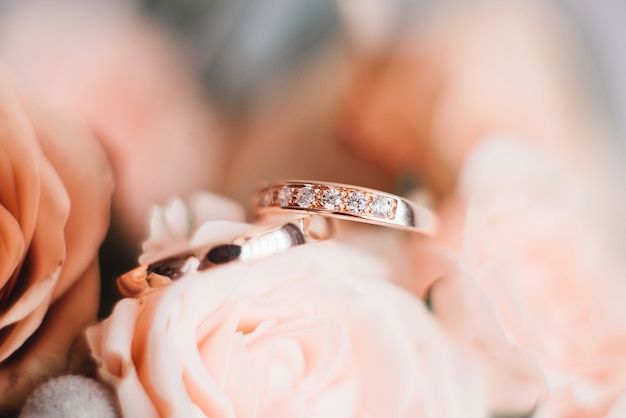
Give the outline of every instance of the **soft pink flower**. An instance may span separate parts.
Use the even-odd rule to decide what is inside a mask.
[[[351,417],[485,417],[482,384],[475,378],[473,366],[454,350],[449,341],[419,300],[389,282],[389,268],[377,258],[333,241],[296,247],[286,252],[251,263],[234,263],[188,276],[142,300],[126,299],[119,302],[109,318],[88,330],[88,340],[99,365],[99,377],[115,386],[124,416],[301,417],[324,416]],[[191,241],[192,245],[226,242],[251,228],[248,224],[212,220],[203,225]]]
[[[198,189],[217,187],[225,160],[225,142],[212,108],[202,93],[200,85],[173,40],[155,25],[150,23],[124,2],[86,2],[78,0],[45,1],[27,0],[18,2],[4,10],[0,26],[0,52],[22,92],[36,99],[86,119],[105,148],[111,162],[115,177],[114,214],[122,232],[133,238],[137,246],[145,234],[145,221],[153,204],[162,203],[173,194],[187,198]]]
[[[410,174],[441,197],[454,192],[460,168],[475,145],[494,131],[512,132],[561,155],[563,160],[587,159],[598,150],[597,144],[607,133],[596,129],[605,127],[596,102],[586,93],[590,80],[571,70],[585,57],[578,47],[572,26],[558,9],[544,2],[482,2],[472,6],[449,6],[435,7],[411,20],[392,48],[387,48],[377,55],[363,54],[354,59],[353,84],[346,92],[338,122],[338,137],[350,152],[395,174]]]
[[[625,270],[622,260],[624,224],[610,205],[619,202],[595,188],[588,188],[586,182],[556,163],[550,154],[510,137],[500,136],[485,140],[473,152],[461,172],[459,191],[468,204],[463,236],[465,258],[482,289],[491,301],[508,335],[517,346],[533,354],[544,371],[559,403],[571,411],[587,411],[588,416],[602,416],[614,400],[626,390],[626,310],[623,300],[626,295]],[[556,414],[560,416],[580,416],[575,414]]]
[[[623,151],[611,148],[612,132],[601,113],[603,109],[588,93],[588,73],[572,72],[574,62],[585,59],[569,22],[545,4],[487,2],[474,7],[441,8],[406,32],[395,50],[386,56],[366,57],[357,65],[354,88],[348,93],[340,123],[341,140],[354,153],[394,172],[408,172],[439,196],[440,231],[436,239],[450,251],[468,273],[461,281],[438,282],[433,289],[449,287],[450,292],[439,304],[447,329],[478,324],[475,333],[481,336],[487,317],[474,323],[472,313],[491,311],[510,343],[534,357],[551,389],[540,399],[538,416],[603,416],[626,388],[626,323],[623,251],[625,246],[624,200],[614,164]],[[422,262],[413,270],[421,273],[410,286],[421,295],[437,276],[424,277],[424,267],[433,263],[432,257],[413,251]],[[484,302],[454,288],[477,286]],[[499,394],[515,400],[516,389],[506,393],[506,383]],[[475,301],[458,310],[460,297]],[[449,277],[449,270],[440,267],[440,276]]]
[[[85,326],[95,320],[98,306],[99,279],[97,252],[108,226],[113,181],[108,162],[100,146],[84,126],[74,124],[31,105],[23,105],[1,74],[0,79],[0,160],[2,186],[0,190],[0,232],[2,251],[0,263],[0,330],[0,412],[18,407],[32,388],[49,377],[70,369],[70,350]]]
[[[435,240],[422,238],[413,240],[405,255],[411,259],[412,282],[405,285],[413,292],[428,299],[435,318],[453,342],[456,349],[464,352],[480,373],[484,382],[490,412],[505,416],[525,414],[533,410],[548,390],[543,373],[532,355],[518,348],[509,338],[490,301],[476,283],[467,267],[460,262],[461,258]]]

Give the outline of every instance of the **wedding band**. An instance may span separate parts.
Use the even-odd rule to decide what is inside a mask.
[[[371,189],[356,186],[334,183],[311,181],[288,180],[267,185],[259,191],[257,203],[257,215],[287,211],[321,215],[327,217],[360,222],[396,228],[422,234],[433,234],[435,227],[435,217],[427,208],[395,195]]]
[[[116,281],[117,289],[122,296],[138,298],[146,295],[175,281],[192,272],[201,271],[234,261],[250,261],[273,255],[282,252],[299,245],[325,240],[330,236],[331,232],[329,223],[307,215],[296,218],[290,217],[288,221],[278,226],[260,226],[244,236],[239,237],[228,243],[201,247],[167,257],[146,265],[141,265],[118,277]]]

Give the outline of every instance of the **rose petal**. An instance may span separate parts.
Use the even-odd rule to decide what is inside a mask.
[[[245,216],[242,208],[231,200],[208,192],[202,192],[192,197],[189,208],[179,199],[174,199],[164,207],[154,206],[150,220],[150,235],[143,245],[143,252],[138,261],[143,264],[189,249],[190,245],[189,240],[196,234],[199,227],[209,221],[216,220],[225,220],[242,222]]]
[[[510,340],[493,304],[482,291],[479,285],[461,263],[458,255],[436,241],[427,239],[414,239],[410,246],[414,276],[414,282],[410,290],[427,299],[436,318],[459,349],[465,352],[480,369],[486,386],[490,409],[495,412],[506,414],[523,414],[533,410],[541,396],[545,394],[548,389],[544,374],[533,357],[522,351]]]
[[[98,307],[96,303],[84,303],[90,300],[97,300],[99,288],[99,277],[97,261],[93,261],[70,289],[54,304],[49,309],[45,319],[45,326],[40,327],[39,331],[29,340],[28,350],[19,350],[7,361],[3,362],[0,372],[0,390],[1,396],[0,414],[17,409],[23,402],[26,396],[38,385],[51,377],[67,372],[73,359],[69,357],[68,353],[85,326],[95,320]]]
[[[457,343],[468,349],[482,366],[488,387],[491,410],[508,414],[515,413],[523,414],[533,410],[541,396],[547,392],[547,385],[543,374],[534,358],[519,349],[510,342],[495,314],[492,306],[476,285],[461,274],[443,277],[432,286],[431,295],[433,310]]]
[[[39,164],[42,175],[42,186],[40,198],[40,207],[37,213],[37,223],[27,257],[23,269],[28,268],[28,274],[19,276],[20,280],[12,294],[8,296],[12,304],[7,313],[6,318],[2,318],[3,325],[7,326],[21,320],[13,330],[5,336],[0,344],[0,361],[4,360],[9,355],[17,348],[38,328],[50,302],[54,286],[58,282],[59,268],[63,263],[65,254],[63,231],[69,209],[69,200],[62,183],[48,162],[42,158]],[[38,285],[42,281],[47,282]]]
[[[60,267],[49,276],[28,287],[27,289],[16,303],[6,310],[0,318],[0,327],[6,327],[22,320],[31,312],[42,307],[47,309],[53,289],[58,280],[61,269]]]
[[[226,220],[238,222],[243,222],[246,217],[243,207],[234,201],[218,194],[205,192],[198,193],[192,197],[190,204],[191,211],[194,218],[194,224],[197,226],[201,225],[210,220]]]
[[[103,150],[89,131],[82,125],[68,122],[58,115],[43,111],[31,105],[28,111],[34,121],[36,133],[46,158],[53,164],[71,200],[71,207],[64,233],[66,238],[65,247],[67,252],[63,270],[54,294],[53,299],[62,294],[91,262],[101,243],[109,225],[111,196],[113,191],[113,180],[112,173]]]
[[[43,289],[47,290],[46,294],[47,298],[43,300],[40,305],[28,306],[28,313],[20,312],[23,316],[18,317],[19,321],[12,323],[12,327],[4,329],[2,345],[0,347],[0,361],[4,361],[12,354],[23,345],[25,341],[29,338],[40,325],[47,312],[49,303],[49,298],[52,286],[42,286]]]
[[[37,164],[38,154],[35,150],[38,148],[32,130],[32,126],[16,98],[15,94],[7,82],[7,77],[0,67],[0,148],[2,152],[0,168],[0,176],[2,183],[0,190],[0,204],[13,214],[20,225],[23,233],[25,242],[29,243],[34,230],[38,206],[40,185],[39,170]]]
[[[60,266],[64,264],[66,254],[64,229],[69,213],[70,201],[64,186],[51,164],[42,157],[39,165],[42,177],[39,205],[35,230],[28,251],[23,269],[28,269],[28,274],[20,277],[22,281],[19,285],[26,287],[34,284],[43,278],[48,277]]]
[[[229,282],[214,282],[211,298],[205,298],[202,306],[190,302],[195,298],[186,286],[179,290],[185,293],[169,292],[162,294],[165,299],[162,304],[170,306],[169,311],[156,310],[157,306],[153,303],[149,303],[149,309],[142,312],[137,325],[139,339],[145,338],[146,353],[137,364],[138,374],[151,398],[161,415],[166,415],[173,410],[180,411],[184,415],[193,413],[189,408],[190,396],[180,382],[161,377],[175,375],[199,367],[203,369],[200,359],[190,355],[185,347],[196,347],[196,325],[202,318],[203,312],[216,310],[238,282],[234,280]],[[208,406],[212,416],[230,416],[234,414],[231,403],[225,395],[215,389],[204,392],[206,399],[201,403]],[[164,341],[159,337],[164,333],[168,333],[173,320],[177,325],[178,338]],[[171,362],[155,362],[150,359],[171,358]],[[177,353],[181,351],[188,354],[180,357]],[[205,379],[214,380],[206,374]],[[151,382],[147,386],[144,382]]]
[[[26,246],[24,239],[23,233],[18,222],[15,218],[13,214],[8,211],[4,206],[0,206],[0,251],[3,255],[0,265],[0,286],[4,287],[13,274],[16,268],[20,265]],[[0,161],[0,167],[3,165]]]
[[[133,335],[135,328],[135,320],[140,310],[139,304],[133,299],[122,299],[115,307],[113,313],[109,318],[97,325],[87,329],[86,336],[93,356],[100,360],[99,377],[113,386],[116,390],[122,409],[123,416],[134,417],[159,417],[157,412],[138,379],[137,372],[134,366],[131,352]]]
[[[168,230],[170,234],[170,240],[174,241],[187,239],[189,237],[192,224],[191,216],[187,211],[186,205],[179,199],[175,199],[168,203],[161,213],[164,223],[169,226]]]
[[[10,300],[23,254],[19,254],[21,260],[16,263],[17,251],[24,251],[31,241],[37,218],[37,211],[39,207],[40,174],[38,164],[40,153],[32,131],[32,127],[12,90],[6,81],[5,73],[0,70],[0,148],[2,152],[0,159],[0,176],[2,183],[0,190],[0,203],[8,212],[12,214],[22,231],[22,238],[16,240],[15,245],[7,254],[7,258],[0,261],[4,265],[0,269],[7,273],[0,276],[2,286],[0,290],[0,303],[6,303]]]

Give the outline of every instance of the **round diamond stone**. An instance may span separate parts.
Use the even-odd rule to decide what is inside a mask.
[[[292,195],[291,189],[287,186],[283,186],[278,192],[277,197],[279,206],[281,207],[285,207],[289,206],[289,205]]]
[[[326,210],[337,210],[341,203],[341,195],[339,190],[332,188],[324,190],[321,198],[322,204]]]
[[[393,205],[393,203],[391,199],[381,196],[377,196],[372,203],[371,209],[373,214],[378,217],[386,217],[390,216]]]
[[[363,193],[357,192],[353,192],[348,195],[346,202],[347,209],[351,212],[357,214],[364,212],[367,206],[367,200]]]
[[[315,200],[315,193],[311,186],[307,186],[299,189],[296,196],[296,202],[300,207],[307,208],[313,204]]]

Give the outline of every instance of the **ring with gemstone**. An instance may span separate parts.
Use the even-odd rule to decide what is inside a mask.
[[[235,261],[250,261],[273,255],[282,252],[299,245],[325,240],[332,234],[330,222],[308,215],[298,217],[290,217],[279,224],[268,225],[262,225],[228,243],[201,247],[178,253],[145,265],[141,265],[119,276],[116,280],[117,289],[122,296],[138,298],[144,296],[177,280],[192,272],[201,271]]]
[[[288,180],[270,184],[261,188],[257,197],[257,215],[281,212],[296,212],[321,215],[327,217],[360,222],[391,227],[423,234],[432,234],[435,229],[435,215],[425,207],[398,196],[385,192],[357,186],[325,182],[293,180]]]

